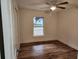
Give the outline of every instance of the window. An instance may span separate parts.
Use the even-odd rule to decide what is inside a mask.
[[[33,36],[43,36],[44,35],[43,26],[43,21],[44,17],[34,17],[33,20],[34,27],[33,30]]]

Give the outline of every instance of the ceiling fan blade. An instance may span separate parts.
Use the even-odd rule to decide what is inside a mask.
[[[70,2],[65,2],[57,4],[58,5],[68,4]]]
[[[63,7],[57,6],[57,8],[66,9],[66,7]]]

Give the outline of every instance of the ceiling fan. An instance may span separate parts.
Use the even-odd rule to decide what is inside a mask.
[[[58,8],[62,9],[66,9],[66,6],[64,6],[70,3],[66,1],[66,2],[57,3],[57,1],[56,0],[54,1],[55,0],[52,0],[48,1],[44,4],[49,5],[49,10],[52,11],[56,10]]]

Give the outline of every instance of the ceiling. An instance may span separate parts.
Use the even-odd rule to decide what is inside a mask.
[[[41,11],[49,10],[49,5],[45,4],[45,3],[50,0],[17,0],[18,7],[21,8],[25,8],[37,10],[43,10]],[[73,5],[77,5],[77,0],[53,0],[56,1],[58,2],[56,3],[61,2],[68,1],[69,3],[69,4]]]

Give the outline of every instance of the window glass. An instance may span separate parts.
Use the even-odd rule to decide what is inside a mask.
[[[43,36],[44,35],[43,26],[44,25],[43,22],[44,17],[34,17],[33,20],[34,27],[33,30],[33,36]]]

